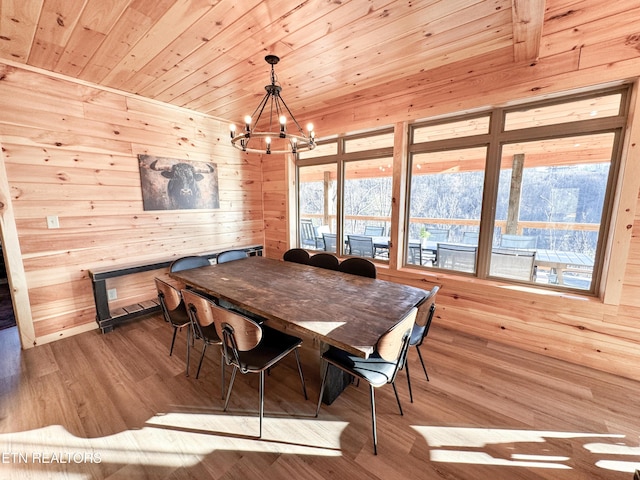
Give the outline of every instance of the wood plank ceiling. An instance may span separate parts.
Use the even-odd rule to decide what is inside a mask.
[[[241,2],[225,0],[0,0],[0,57],[14,64],[24,64],[228,119],[240,120],[255,109],[269,81],[270,67],[264,60],[266,54],[276,54],[282,59],[276,67],[277,80],[283,87],[282,96],[297,117],[303,112],[311,115],[360,92],[393,91],[403,84],[402,80],[440,66],[494,52],[513,51],[513,62],[530,62],[538,56],[544,13],[544,0],[245,0]]]

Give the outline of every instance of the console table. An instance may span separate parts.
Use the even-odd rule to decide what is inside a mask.
[[[103,333],[111,331],[115,326],[140,316],[158,311],[160,307],[156,297],[151,299],[113,310],[110,307],[106,283],[107,279],[148,271],[168,268],[176,257],[166,260],[154,261],[150,263],[140,263],[116,265],[108,267],[92,269],[88,272],[92,282],[93,293],[96,309],[96,321]],[[246,251],[251,256],[262,256],[263,248],[261,244],[237,249]],[[223,250],[198,255],[208,258],[210,261],[215,259]]]

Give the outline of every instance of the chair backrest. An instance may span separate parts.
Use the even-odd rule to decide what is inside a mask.
[[[430,241],[437,242],[441,241],[446,242],[449,240],[449,235],[450,229],[428,228],[429,235],[428,240]]]
[[[197,338],[204,338],[202,327],[206,327],[211,325],[214,323],[214,319],[211,307],[214,303],[208,298],[192,290],[183,289],[181,292],[183,300],[192,323],[196,332]]]
[[[247,258],[248,256],[247,252],[243,250],[230,250],[228,251],[222,252],[218,254],[216,259],[218,264],[224,263],[241,259]]]
[[[337,244],[337,239],[336,234],[331,234],[325,233],[323,234],[324,246],[324,250],[330,252],[336,252]]]
[[[315,247],[315,230],[311,219],[300,219],[300,246],[310,245]]]
[[[165,320],[170,321],[168,317],[169,313],[179,308],[183,301],[179,290],[172,285],[156,277],[155,282],[161,307],[165,316]]]
[[[308,265],[321,268],[332,270],[339,270],[339,262],[338,258],[334,255],[329,253],[317,253],[309,258]]]
[[[209,260],[205,257],[199,256],[188,256],[177,259],[172,262],[170,266],[170,272],[176,272],[189,269],[196,268],[204,266],[209,266],[210,264]]]
[[[300,248],[293,248],[286,251],[283,255],[283,260],[285,261],[297,263],[302,264],[308,264],[309,259],[310,257],[309,253],[305,250]]]
[[[414,306],[404,318],[380,337],[376,346],[376,350],[382,359],[388,362],[397,362],[396,368],[392,376],[387,383],[392,383],[395,379],[397,372],[404,362],[409,343],[411,331],[415,322],[418,309]]]
[[[418,310],[410,341],[410,346],[421,346],[425,337],[427,336],[435,313],[436,305],[436,296],[439,290],[440,286],[434,286],[429,293],[417,306]]]
[[[370,236],[358,235],[348,235],[347,238],[348,239],[349,251],[351,255],[357,255],[363,257],[367,257],[374,258],[374,251],[373,240]]]
[[[517,280],[533,281],[536,252],[531,250],[503,249],[494,249],[491,254],[490,275]]]
[[[365,226],[364,234],[362,235],[369,236],[384,236],[385,227],[383,226],[372,226],[366,225],[368,226]]]
[[[262,329],[258,323],[253,320],[221,307],[211,304],[211,311],[218,336],[223,339],[223,350],[227,361],[233,362],[240,367],[240,363],[238,352],[252,350],[259,344],[262,338]]]
[[[466,272],[474,272],[476,262],[477,246],[469,245],[462,245],[442,243],[438,243],[437,248],[437,266],[440,268],[444,268]]]
[[[503,248],[528,249],[535,249],[537,245],[537,236],[529,236],[519,235],[503,234],[500,239],[500,247]]]
[[[348,258],[341,262],[338,270],[344,273],[347,273],[375,279],[376,277],[376,268],[374,263],[364,258],[358,258],[354,257],[352,258]]]
[[[462,243],[465,244],[473,245],[477,245],[479,240],[479,232],[468,231],[464,231],[463,234],[462,239]]]
[[[435,310],[436,300],[436,296],[440,288],[439,286],[434,286],[429,293],[417,306],[418,310],[415,323],[417,326],[429,328]]]

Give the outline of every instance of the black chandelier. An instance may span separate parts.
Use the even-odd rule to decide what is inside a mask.
[[[264,60],[271,65],[271,84],[265,86],[266,94],[252,115],[245,117],[245,124],[244,131],[236,134],[236,127],[234,123],[230,125],[231,144],[241,150],[247,152],[273,154],[295,153],[310,150],[316,147],[312,123],[307,126],[308,134],[306,135],[280,95],[282,88],[276,81],[274,66],[281,59],[274,55],[267,55]],[[287,131],[287,119],[286,112],[297,129],[294,133]],[[268,115],[262,116],[268,105]]]

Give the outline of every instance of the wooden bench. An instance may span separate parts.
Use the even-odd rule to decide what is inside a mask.
[[[160,307],[156,297],[138,301],[130,305],[116,308],[111,308],[106,281],[119,277],[168,268],[176,257],[167,260],[162,260],[146,263],[125,264],[102,268],[90,269],[88,273],[92,281],[93,294],[96,308],[96,321],[103,333],[109,332],[116,326],[137,317],[158,311]],[[252,256],[262,256],[263,249],[262,245],[239,248]],[[213,261],[221,251],[199,254]],[[152,287],[155,293],[155,286]]]

